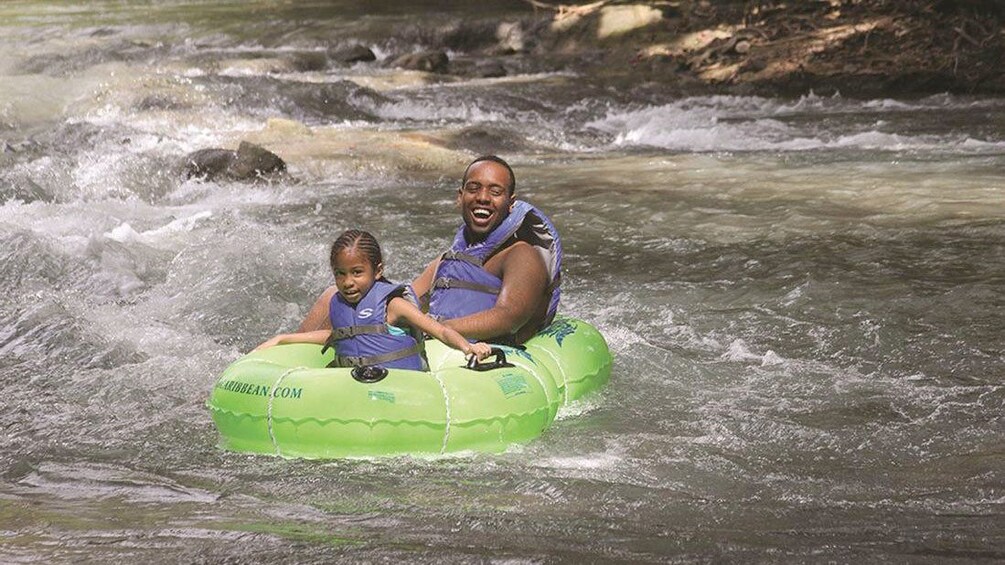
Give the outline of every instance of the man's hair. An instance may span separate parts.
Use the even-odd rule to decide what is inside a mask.
[[[364,254],[375,271],[383,263],[381,250],[379,244],[374,236],[368,232],[356,229],[351,229],[342,233],[332,244],[330,254],[330,264],[334,272],[336,259],[337,255],[344,250],[354,248]]]
[[[479,162],[490,161],[501,165],[508,171],[510,178],[510,182],[507,188],[510,196],[514,195],[516,183],[515,175],[509,164],[501,158],[495,155],[484,155],[478,157],[471,162],[465,169],[462,181],[462,187],[466,184],[470,168]]]

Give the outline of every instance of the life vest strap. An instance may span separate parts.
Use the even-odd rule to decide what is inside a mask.
[[[545,294],[550,296],[555,288],[559,287],[561,283],[561,274],[559,271],[555,276],[546,289]]]
[[[454,288],[464,289],[487,293],[497,295],[500,293],[500,289],[492,286],[466,281],[445,277],[438,277],[433,284],[433,288],[449,289]]]
[[[336,349],[336,343],[341,340],[350,338],[358,335],[371,334],[386,334],[390,333],[385,325],[371,324],[372,325],[352,326],[345,326],[334,328],[323,346],[321,353],[323,354],[329,349]]]
[[[388,334],[389,332],[385,324],[372,324],[368,325],[348,326],[333,328],[330,339],[330,341],[337,341],[354,337],[358,335],[373,334]]]
[[[462,261],[479,267],[483,266],[483,261],[475,256],[451,249],[442,254],[441,259]]]
[[[330,368],[367,366],[391,362],[412,355],[421,353],[424,349],[422,343],[416,343],[415,345],[399,350],[380,355],[368,356],[344,356],[336,354],[332,362],[326,366]]]

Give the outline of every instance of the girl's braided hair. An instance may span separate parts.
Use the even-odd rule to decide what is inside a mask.
[[[332,244],[330,254],[330,265],[334,272],[337,255],[344,250],[355,248],[366,256],[370,264],[375,271],[381,266],[383,262],[381,249],[379,244],[374,236],[368,232],[357,229],[351,229],[342,233]]]

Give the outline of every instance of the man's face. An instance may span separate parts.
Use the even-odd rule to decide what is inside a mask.
[[[508,189],[512,180],[505,166],[491,161],[481,161],[471,166],[468,170],[467,178],[458,193],[458,204],[461,209],[462,217],[471,235],[476,239],[483,239],[507,217],[513,202],[513,198]]]

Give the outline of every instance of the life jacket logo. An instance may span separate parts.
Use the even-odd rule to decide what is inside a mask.
[[[366,308],[358,312],[357,318],[364,319],[371,317],[373,314],[373,309],[371,308]]]

